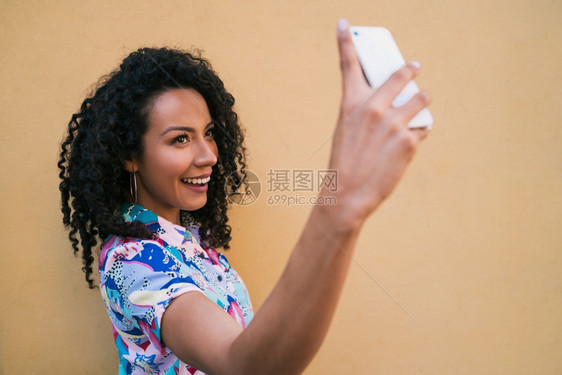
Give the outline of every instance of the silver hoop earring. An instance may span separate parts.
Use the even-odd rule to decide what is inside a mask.
[[[138,198],[138,193],[136,177],[136,173],[134,172],[130,172],[130,191],[131,197],[134,201],[134,204],[137,204]]]

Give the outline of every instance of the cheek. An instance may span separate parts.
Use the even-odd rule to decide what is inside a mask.
[[[158,165],[159,171],[156,172],[164,174],[170,178],[176,179],[180,177],[185,177],[188,171],[192,166],[194,161],[194,157],[191,153],[183,151],[178,151],[174,152],[169,152],[164,155],[160,155]]]
[[[191,164],[192,160],[184,155],[170,155],[167,157],[160,159],[156,171],[157,174],[165,175],[171,178],[176,178],[180,176],[183,176]]]
[[[146,152],[144,160],[145,172],[149,173],[151,179],[156,179],[164,177],[175,177],[184,173],[188,161],[185,155],[183,155],[171,152],[162,152]]]

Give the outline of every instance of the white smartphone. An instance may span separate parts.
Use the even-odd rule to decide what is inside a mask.
[[[401,68],[405,65],[405,61],[398,48],[391,34],[386,28],[379,27],[351,26],[351,31],[357,56],[367,79],[370,85],[375,88],[380,87],[393,73]],[[408,122],[408,127],[413,128],[417,128],[426,127],[431,128],[433,124],[433,117],[426,107]],[[400,107],[411,99],[419,90],[413,79],[404,88],[395,99],[393,103],[394,107]]]

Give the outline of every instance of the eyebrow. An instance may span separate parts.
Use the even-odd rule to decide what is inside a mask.
[[[168,133],[172,131],[183,131],[191,133],[195,133],[195,129],[190,127],[182,126],[171,126],[167,128],[161,133],[161,137]],[[205,131],[206,130],[211,126],[216,124],[214,120],[210,121],[205,127]]]

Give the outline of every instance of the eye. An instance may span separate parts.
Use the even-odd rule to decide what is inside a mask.
[[[214,138],[215,136],[215,130],[214,126],[210,128],[206,131],[205,136],[208,137]]]
[[[188,142],[189,142],[189,138],[187,134],[182,134],[176,137],[172,140],[172,144],[184,144]]]

